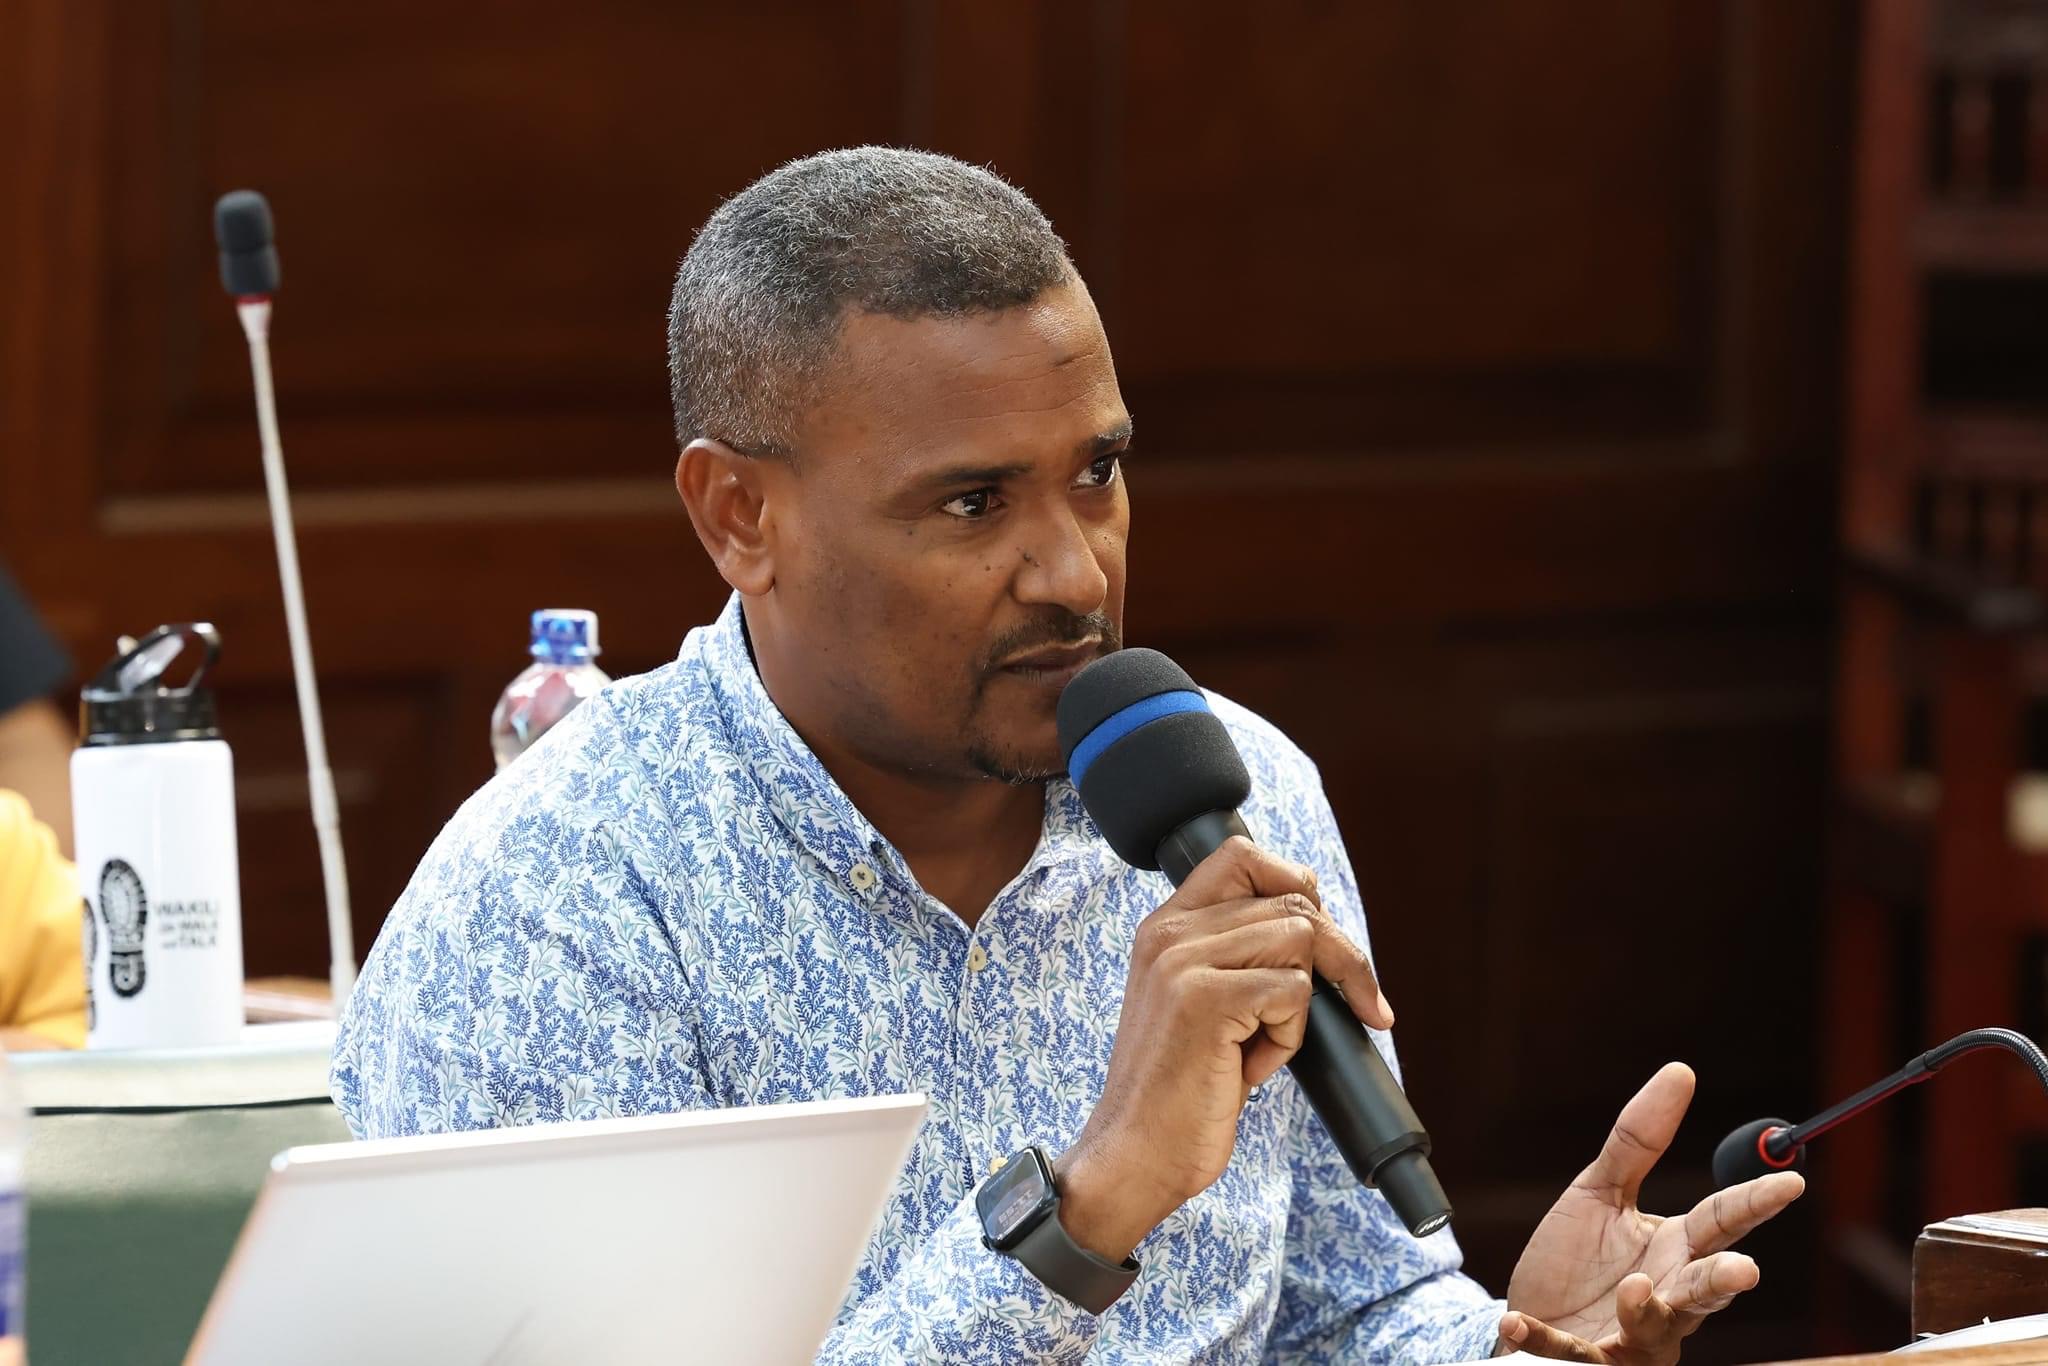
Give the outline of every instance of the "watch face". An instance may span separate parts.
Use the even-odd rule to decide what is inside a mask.
[[[1013,1158],[985,1182],[977,1193],[977,1204],[987,1241],[1000,1250],[1006,1250],[1029,1232],[1056,1205],[1056,1192],[1036,1152],[1029,1149]]]

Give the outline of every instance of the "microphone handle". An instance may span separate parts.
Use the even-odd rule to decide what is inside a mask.
[[[1432,1145],[1419,1119],[1366,1030],[1335,985],[1316,972],[1303,1044],[1287,1065],[1351,1169],[1366,1186],[1380,1188],[1413,1236],[1422,1237],[1448,1225],[1453,1211],[1427,1159]],[[1157,850],[1160,867],[1176,887],[1229,838],[1251,834],[1236,811],[1207,813],[1176,828]]]

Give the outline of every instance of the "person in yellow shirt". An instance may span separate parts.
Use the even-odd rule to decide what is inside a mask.
[[[0,1043],[8,1047],[83,1047],[86,1033],[85,980],[82,953],[81,897],[73,865],[60,854],[53,831],[35,817],[23,796],[0,788]]]

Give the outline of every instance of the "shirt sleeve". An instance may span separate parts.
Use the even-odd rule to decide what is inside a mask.
[[[1483,1359],[1491,1355],[1504,1306],[1458,1270],[1462,1256],[1449,1230],[1418,1240],[1409,1235],[1379,1192],[1361,1187],[1317,1117],[1302,1101],[1282,1289],[1269,1347],[1272,1359],[1296,1363],[1412,1363],[1416,1366]]]
[[[1282,1291],[1268,1350],[1273,1359],[1304,1363],[1412,1363],[1416,1366],[1483,1359],[1492,1353],[1504,1305],[1459,1271],[1463,1255],[1448,1229],[1418,1240],[1409,1234],[1380,1192],[1363,1187],[1303,1096],[1295,1139],[1292,1192]],[[1318,776],[1303,758],[1307,773],[1288,805],[1297,813],[1285,844],[1315,871],[1325,906],[1361,947],[1370,948],[1355,877]],[[1390,1034],[1369,1030],[1397,1079],[1401,1074]]]
[[[1017,1260],[985,1248],[977,1206],[971,1196],[954,1208],[940,1227],[908,1254],[888,1280],[848,1305],[816,1357],[835,1366],[895,1363],[1071,1363],[1083,1360],[1095,1342],[1101,1319],[1044,1287]]]
[[[483,788],[445,828],[389,917],[363,969],[338,1028],[331,1083],[335,1102],[358,1137],[375,1138],[706,1108],[716,1105],[701,1082],[694,1035],[675,987],[674,957],[662,936],[648,932],[658,897],[608,822],[544,795],[556,774],[545,768]]]
[[[28,1029],[63,1047],[79,1048],[85,1044],[85,981],[82,952],[82,900],[73,866],[60,855],[52,831],[33,817],[26,801],[11,791],[0,790],[0,1025]]]
[[[68,678],[72,667],[64,651],[51,636],[4,567],[0,565],[0,715],[25,704],[48,696]]]

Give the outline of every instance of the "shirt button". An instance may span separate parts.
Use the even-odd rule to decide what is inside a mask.
[[[863,893],[872,890],[877,882],[877,875],[867,863],[855,863],[848,871],[848,880],[856,890]]]
[[[971,945],[967,958],[967,965],[970,971],[979,972],[988,965],[989,957],[983,946],[978,942]]]

